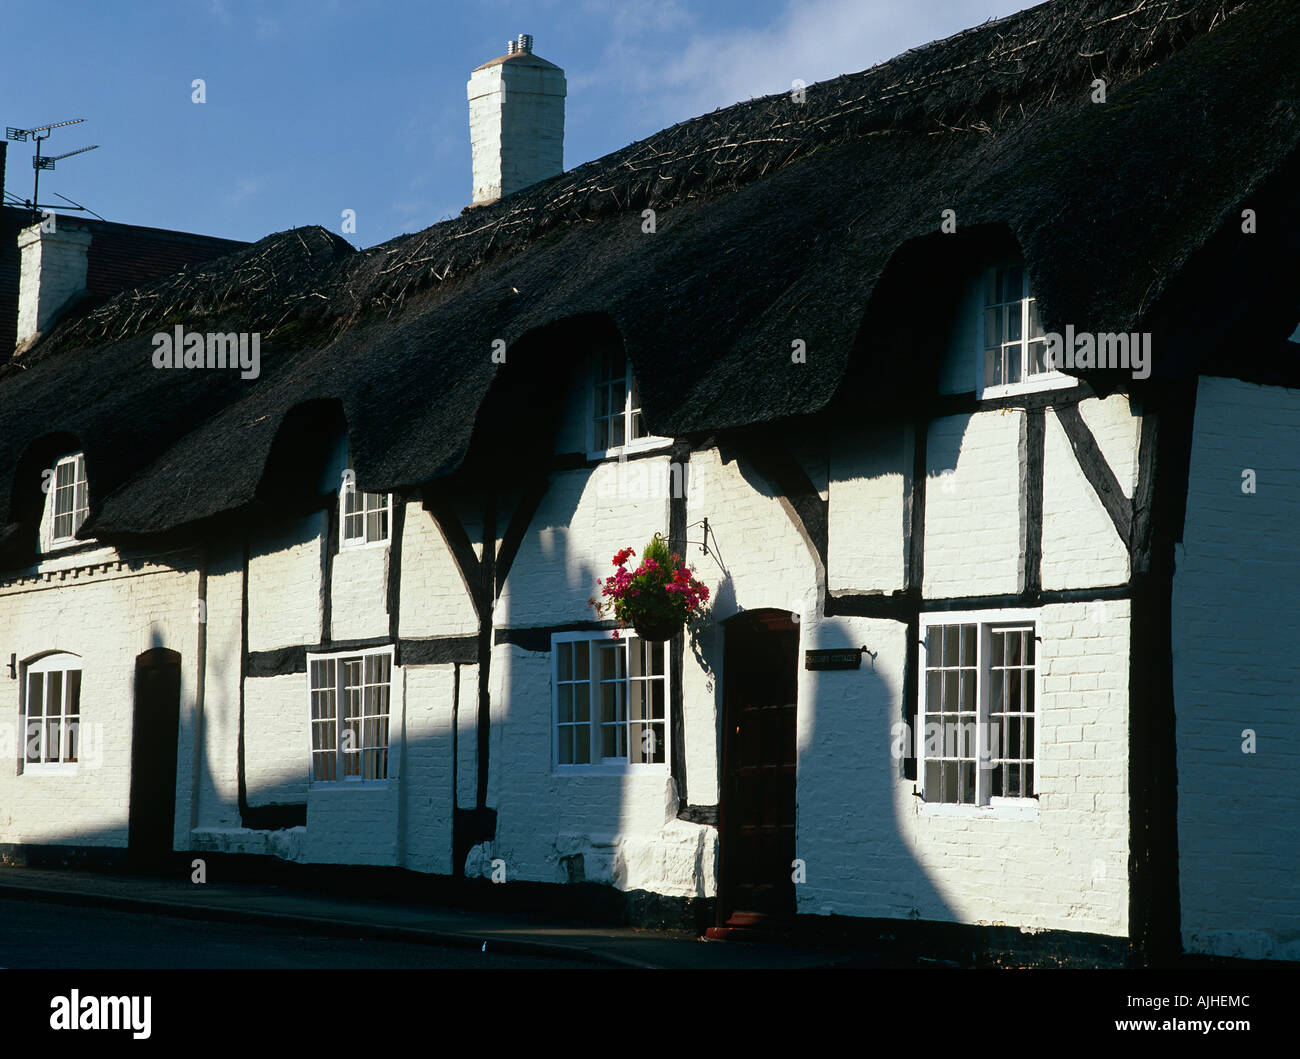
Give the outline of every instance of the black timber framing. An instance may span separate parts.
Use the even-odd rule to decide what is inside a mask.
[[[1131,552],[1133,572],[1129,680],[1129,954],[1132,965],[1145,966],[1166,962],[1181,952],[1181,920],[1178,851],[1176,706],[1173,689],[1172,598],[1176,543],[1181,541],[1186,507],[1197,384],[1193,376],[1151,396],[1144,409],[1135,504],[1141,529],[1132,534]]]
[[[476,810],[482,814],[486,808],[490,744],[491,706],[489,683],[492,647],[492,615],[495,596],[495,562],[497,546],[497,508],[495,491],[488,489],[482,498],[482,547],[477,594],[480,601],[479,614],[478,654],[479,673],[477,727],[478,766],[476,780]]]
[[[1101,451],[1093,434],[1081,417],[1076,404],[1055,406],[1057,417],[1075,454],[1078,465],[1109,516],[1121,541],[1127,546],[1131,539],[1132,503],[1125,496],[1113,471]]]
[[[477,661],[477,635],[399,638],[375,637],[288,647],[249,652],[246,676],[256,678],[303,673],[307,672],[307,655],[315,653],[364,650],[391,645],[396,647],[395,665],[469,664]]]
[[[406,508],[405,498],[393,493],[391,500],[390,533],[386,593],[386,600],[389,622],[389,636],[395,643],[399,637],[401,579],[402,563],[402,541]]]
[[[678,818],[690,820],[692,809],[688,804],[688,791],[685,753],[683,684],[685,631],[679,630],[668,643],[668,663],[671,676],[669,683],[670,774],[674,783],[678,800]],[[671,553],[684,557],[687,549],[687,491],[690,445],[682,441],[675,441],[670,450],[670,462],[683,468],[677,478],[680,487],[674,490],[674,475],[668,474],[668,499],[669,511],[668,540]]]
[[[1022,419],[1024,434],[1024,477],[1022,489],[1023,505],[1024,539],[1022,587],[1027,594],[1040,593],[1042,584],[1043,530],[1045,472],[1045,413],[1042,407],[1027,409]]]
[[[900,708],[901,718],[909,731],[919,731],[915,710],[919,699],[919,616],[924,577],[924,536],[927,480],[929,420],[921,419],[911,427],[912,447],[912,463],[909,487],[906,499],[904,534],[905,588],[898,598],[903,607],[899,614],[907,623],[903,700]],[[901,766],[904,779],[918,779],[915,740],[908,740]],[[832,598],[828,590],[824,613],[829,617],[838,612],[832,607]]]
[[[425,489],[423,503],[434,519],[450,551],[475,610],[478,621],[478,633],[472,638],[473,650],[471,657],[460,655],[446,659],[457,663],[453,712],[453,753],[459,755],[459,664],[475,663],[478,670],[478,699],[476,717],[476,787],[474,808],[461,808],[458,803],[458,767],[454,770],[453,801],[453,873],[463,877],[465,859],[473,846],[496,837],[496,811],[486,806],[490,740],[490,710],[489,673],[493,637],[492,616],[496,590],[496,496],[490,489],[481,499],[482,531],[482,560],[476,554],[449,493],[436,485]]]
[[[494,597],[499,598],[511,568],[531,523],[549,487],[549,476],[542,475],[531,479],[526,483],[523,493],[512,513],[496,559]]]

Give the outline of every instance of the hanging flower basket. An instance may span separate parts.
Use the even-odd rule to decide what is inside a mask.
[[[683,623],[675,619],[656,619],[644,617],[633,621],[633,628],[639,638],[646,641],[655,642],[665,641],[671,639]]]
[[[600,597],[588,601],[601,614],[612,613],[622,628],[631,627],[639,638],[653,643],[671,639],[687,622],[699,617],[704,612],[709,596],[708,587],[695,578],[692,571],[681,565],[680,556],[671,553],[663,537],[657,533],[644,550],[641,564],[633,570],[627,569],[628,560],[636,553],[630,548],[621,549],[613,558],[614,574],[600,582]]]

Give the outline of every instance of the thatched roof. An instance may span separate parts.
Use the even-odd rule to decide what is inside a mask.
[[[453,472],[465,457],[480,409],[501,369],[490,361],[493,339],[510,344],[554,322],[594,313],[617,329],[637,372],[650,429],[676,435],[717,431],[817,412],[873,354],[862,327],[890,307],[871,304],[877,281],[901,252],[936,236],[941,210],[954,209],[961,227],[1008,229],[1023,248],[1046,324],[1067,321],[1094,331],[1144,330],[1189,269],[1209,273],[1207,250],[1247,263],[1220,278],[1221,308],[1260,299],[1246,284],[1296,236],[1279,183],[1294,176],[1300,130],[1300,12],[1290,0],[1058,0],[911,52],[865,72],[808,87],[805,103],[777,94],[700,117],[457,219],[359,253],[318,227],[286,231],[209,265],[125,293],[55,332],[19,364],[0,369],[0,466],[14,467],[37,436],[63,430],[86,448],[95,506],[83,535],[148,534],[252,504],[279,425],[291,408],[310,398],[338,397],[348,420],[360,485],[377,490],[416,485]],[[242,382],[234,372],[153,370],[151,335],[180,323],[189,331],[261,331],[261,378]],[[1239,210],[1258,201],[1277,208],[1255,237],[1240,235]],[[1288,334],[1300,309],[1293,290],[1264,330]],[[13,522],[9,489],[0,487],[0,526]],[[1090,101],[1095,77],[1107,81],[1107,103]],[[806,342],[807,364],[791,363],[792,340]],[[645,208],[657,211],[657,234],[641,231]]]

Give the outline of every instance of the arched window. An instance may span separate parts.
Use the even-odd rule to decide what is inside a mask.
[[[78,760],[82,661],[80,657],[67,653],[56,653],[43,656],[25,666],[23,683],[24,753],[25,771],[35,772],[47,767],[73,764]]]

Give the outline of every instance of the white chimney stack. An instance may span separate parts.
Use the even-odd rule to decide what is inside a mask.
[[[563,132],[566,85],[563,69],[533,54],[533,36],[521,33],[516,40],[508,42],[506,54],[474,69],[467,85],[473,162],[473,204],[485,204],[563,172]]]
[[[75,221],[53,214],[48,220],[20,230],[17,241],[20,257],[17,334],[15,356],[25,352],[54,323],[56,318],[72,299],[85,292],[91,233]]]

